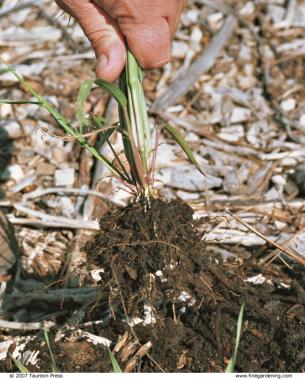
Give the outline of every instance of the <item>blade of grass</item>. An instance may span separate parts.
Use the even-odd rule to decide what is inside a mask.
[[[129,78],[128,71],[130,71],[129,64],[131,63],[127,59],[127,64],[124,71],[120,77],[120,87],[122,91],[125,95],[128,100],[128,106],[124,107],[121,107],[120,114],[120,124],[124,130],[128,133],[128,137],[123,139],[125,154],[130,164],[131,168],[132,176],[135,180],[139,188],[139,192],[146,190],[147,186],[147,180],[146,165],[143,159],[142,151],[141,147],[137,146],[135,141],[137,140],[139,143],[139,137],[136,124],[137,121],[134,113],[133,100],[131,93],[130,85],[134,82]],[[138,71],[132,70],[133,75],[138,75]],[[137,65],[136,61],[131,61],[136,64]]]
[[[137,139],[137,147],[140,153],[143,165],[146,173],[148,172],[149,164],[149,155],[151,148],[149,128],[147,113],[141,80],[142,78],[142,73],[135,58],[129,50],[127,53],[127,61],[128,103],[129,113],[134,135]]]
[[[201,174],[205,176],[204,172],[202,170],[197,162],[195,157],[191,149],[183,137],[177,129],[168,124],[167,124],[162,128],[165,128],[176,141],[184,151],[188,158]]]
[[[23,86],[23,87],[37,99],[41,106],[47,110],[54,118],[58,123],[61,126],[69,133],[72,135],[76,134],[74,130],[69,124],[68,120],[66,119],[58,112],[52,107],[50,103],[37,93],[36,92],[17,72],[12,66],[6,64],[7,71],[11,73]]]
[[[118,86],[108,82],[101,79],[96,79],[94,83],[99,87],[103,89],[112,95],[123,109],[127,107],[127,101],[126,97],[119,87]]]
[[[124,173],[125,178],[127,182],[132,183],[132,180],[126,170],[119,156],[115,151],[111,143],[107,137],[107,144],[114,156],[116,161],[117,161],[119,165]]]
[[[123,109],[124,114],[124,118],[126,122],[128,137],[128,139],[130,143],[132,155],[136,170],[136,174],[138,179],[137,181],[142,189],[146,188],[145,187],[145,182],[144,178],[145,178],[142,160],[139,152],[134,141],[131,124],[130,121],[127,109],[126,107],[125,109]]]
[[[79,91],[76,104],[76,115],[78,120],[79,126],[79,130],[80,134],[82,134],[84,129],[85,123],[84,103],[89,95],[94,84],[94,80],[87,80],[82,83],[82,84],[79,90]]]
[[[23,104],[30,104],[41,105],[41,102],[36,101],[32,101],[22,100],[18,101],[7,99],[0,99],[0,103],[5,104],[14,104],[18,105]]]
[[[134,166],[131,170],[136,169],[137,177],[137,181],[143,189],[144,187],[144,172],[142,163],[139,152],[136,147],[134,142],[130,120],[127,108],[128,103],[125,95],[123,91],[117,86],[113,84],[100,79],[97,79],[95,82],[98,86],[109,92],[118,102],[122,110],[122,114],[124,118],[126,128],[128,135],[127,139],[129,140],[129,146],[126,150],[127,155],[132,152]],[[131,148],[131,151],[128,149]]]
[[[113,369],[115,373],[121,373],[123,372],[118,363],[112,352],[109,348],[110,347],[107,347],[108,351],[111,361]]]
[[[100,139],[99,144],[100,148],[104,145],[107,140],[108,139],[109,139],[116,129],[116,128],[113,127],[113,128],[106,129],[99,134]],[[103,129],[102,128],[103,123],[103,119],[95,115],[93,115],[92,114],[91,119],[95,127],[99,130]]]
[[[243,317],[244,310],[245,304],[243,303],[240,310],[238,318],[237,326],[236,339],[234,352],[232,358],[230,359],[225,372],[228,373],[233,373],[235,367],[238,349],[240,340],[242,327]]]
[[[118,163],[122,170],[122,173],[124,173],[124,177],[127,182],[129,183],[133,183],[132,179],[131,179],[119,157],[119,156],[115,151],[110,141],[110,138],[113,133],[116,129],[117,128],[112,128],[110,129],[105,131],[101,133],[100,134],[99,150],[107,141],[107,143],[110,149]],[[93,114],[92,119],[92,120],[95,126],[96,126],[99,130],[101,126],[103,121],[98,117],[94,115]]]
[[[122,107],[119,107],[119,112],[120,128],[126,133],[122,135],[122,140],[124,148],[124,152],[130,166],[130,172],[134,183],[138,183],[139,182],[137,172],[137,170],[134,158],[132,152],[131,142],[130,141],[127,126],[126,120],[125,119],[126,115],[126,111],[124,111]],[[120,88],[123,93],[127,93],[126,74],[126,70],[124,70],[119,79],[119,84]],[[129,117],[129,115],[126,116]]]
[[[30,93],[37,99],[41,106],[47,110],[61,127],[69,134],[75,138],[82,147],[88,150],[91,154],[105,165],[115,177],[122,179],[124,181],[125,179],[121,172],[113,165],[111,163],[106,157],[101,154],[85,139],[73,128],[71,126],[68,120],[64,118],[61,114],[52,107],[50,103],[37,93],[17,72],[14,68],[9,65],[5,64],[7,68],[7,71],[11,73],[23,86]]]
[[[10,355],[15,365],[21,373],[29,373],[29,371],[21,362],[21,361],[15,358],[11,355]]]
[[[58,373],[59,371],[57,366],[55,360],[51,347],[47,330],[48,329],[44,328],[44,336],[49,352],[51,359],[51,364],[52,372]]]
[[[150,167],[150,173],[152,184],[154,184],[155,176],[154,176],[156,164],[157,152],[161,133],[159,129],[156,129],[155,136],[155,143],[154,148],[152,154],[151,162]]]

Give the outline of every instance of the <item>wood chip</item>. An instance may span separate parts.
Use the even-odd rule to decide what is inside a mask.
[[[198,79],[200,76],[211,68],[220,52],[231,37],[236,26],[236,20],[233,16],[229,16],[221,30],[212,40],[208,47],[204,51],[194,62],[190,67],[186,75],[184,74],[177,78],[173,84],[163,93],[156,99],[151,108],[153,110],[163,110],[174,104],[187,92]]]

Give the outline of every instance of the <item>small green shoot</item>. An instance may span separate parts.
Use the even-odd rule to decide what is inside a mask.
[[[234,371],[237,355],[241,334],[243,318],[245,304],[243,303],[240,310],[238,318],[237,326],[236,339],[234,352],[232,357],[229,361],[229,362],[225,371],[227,373],[233,373]]]
[[[76,116],[78,120],[79,126],[79,130],[80,134],[83,134],[84,128],[86,125],[85,115],[84,108],[84,104],[88,97],[95,82],[91,80],[87,80],[82,83],[82,84],[79,90],[79,91],[76,104]]]
[[[191,149],[180,133],[177,129],[168,124],[167,123],[164,127],[176,141],[184,151],[188,158],[201,174],[205,175],[198,164],[194,155]]]
[[[29,373],[29,370],[23,365],[21,361],[15,358],[11,355],[11,359],[12,359],[15,365],[21,373]]]
[[[123,109],[127,107],[127,100],[124,94],[119,87],[113,84],[108,82],[101,79],[96,79],[94,83],[98,86],[106,91],[113,96],[119,105],[119,106],[123,108]]]
[[[46,328],[44,328],[44,336],[49,352],[51,359],[51,366],[52,372],[57,373],[59,372],[58,368],[56,364],[55,360],[51,347],[49,339],[48,332]]]
[[[118,363],[115,357],[112,352],[109,348],[110,347],[107,347],[108,351],[111,361],[113,369],[114,372],[117,373],[121,373],[123,372]]]

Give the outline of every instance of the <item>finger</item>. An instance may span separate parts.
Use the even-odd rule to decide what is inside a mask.
[[[101,9],[88,0],[56,0],[57,4],[77,20],[94,48],[97,59],[96,72],[98,77],[111,82],[116,80],[121,73],[125,65],[126,55],[126,50],[123,38],[119,30],[116,22]]]
[[[143,69],[147,68],[151,69],[161,67],[170,61],[171,53],[171,39],[169,25],[165,17],[158,17],[146,23],[138,22],[137,24],[134,20],[126,19],[122,19],[118,21],[120,29],[125,38],[130,49],[135,56],[138,62]]]
[[[127,1],[103,0],[93,0],[101,6],[117,21],[122,32],[127,41],[130,48],[135,55],[141,66],[145,68],[153,68],[162,66],[170,60],[170,47],[171,41],[178,27],[182,10],[186,3],[186,0],[167,0],[165,3],[164,0],[131,0]]]
[[[169,25],[171,39],[173,39],[176,32],[179,26],[180,22],[180,18],[184,8],[185,8],[186,4],[186,0],[171,0],[173,1],[168,1],[167,6],[168,4],[166,18]]]

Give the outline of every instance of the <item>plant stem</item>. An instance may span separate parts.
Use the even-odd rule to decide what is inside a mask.
[[[136,178],[142,193],[146,196],[150,196],[152,183],[151,179],[150,156],[152,152],[150,132],[148,118],[142,84],[142,72],[131,52],[128,49],[126,66],[125,70],[120,79],[120,86],[128,99],[128,103],[127,107],[121,115],[121,124],[124,125],[128,132],[129,138],[129,144],[126,144],[125,153],[131,165],[131,171],[133,170],[132,165],[136,168],[137,173],[133,174],[133,178]],[[131,152],[133,157],[129,157]]]
[[[140,152],[146,173],[147,174],[149,165],[148,160],[149,155],[150,151],[150,134],[147,114],[145,101],[142,86],[142,76],[141,71],[133,55],[128,50],[127,57],[127,69],[128,91],[128,101],[129,114],[134,116],[130,119],[134,121],[135,130],[132,132],[136,133],[137,140],[138,144],[138,148]]]

